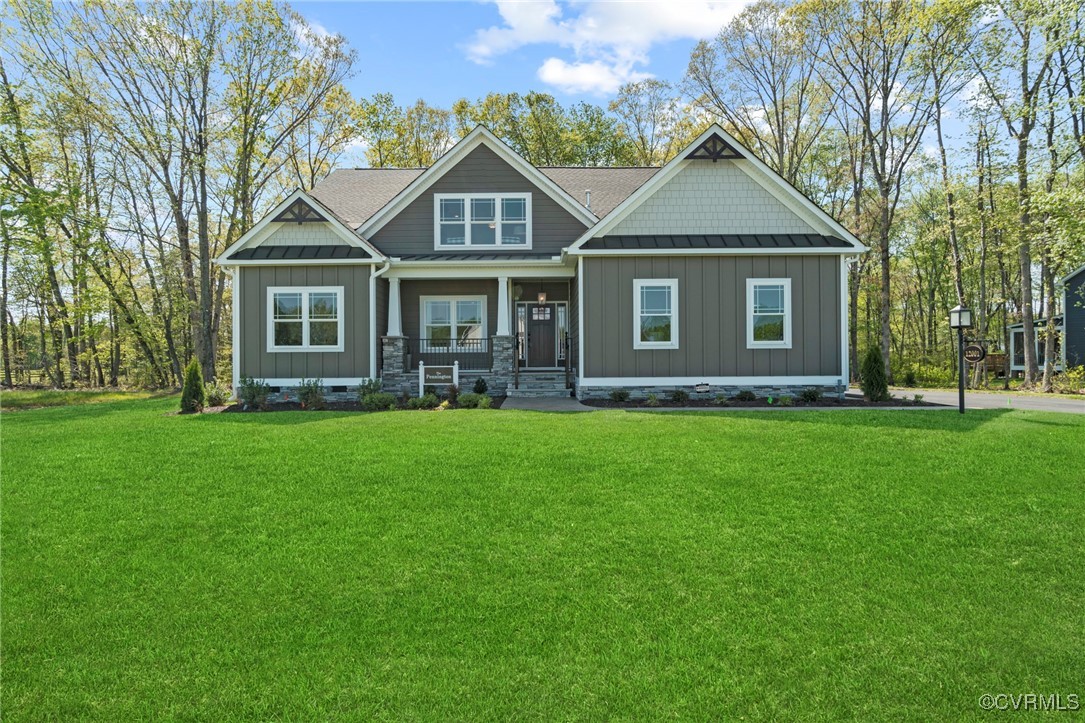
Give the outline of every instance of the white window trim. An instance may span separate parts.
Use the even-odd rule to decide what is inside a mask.
[[[434,229],[434,250],[441,250],[471,248],[488,248],[531,249],[533,244],[532,223],[532,193],[435,193],[433,197]],[[476,199],[495,199],[495,244],[471,244],[471,201]],[[506,244],[501,241],[502,211],[502,201],[508,199],[525,200],[526,244]],[[440,214],[441,201],[446,199],[463,200],[465,217],[464,222],[465,244],[441,244],[441,223]]]
[[[746,283],[746,289],[747,349],[792,349],[792,323],[793,309],[791,301],[791,278],[747,278]],[[783,292],[784,328],[782,341],[754,341],[754,288],[760,285],[783,285]]]
[[[427,339],[426,332],[428,324],[426,313],[427,302],[438,301],[458,302],[463,301],[478,301],[481,305],[481,313],[482,339],[485,344],[489,344],[488,323],[488,298],[484,295],[427,295],[419,297],[419,339]],[[452,329],[457,329],[455,304],[449,311]],[[448,351],[457,352],[458,336],[453,334],[451,340],[451,346]],[[446,351],[442,349],[421,349],[420,343],[420,351],[427,353],[433,351]]]
[[[268,353],[291,352],[343,352],[345,348],[344,333],[345,325],[344,286],[275,287],[269,286],[267,290],[267,349]],[[302,315],[303,339],[306,343],[300,346],[275,346],[274,341],[274,297],[275,293],[301,293],[303,297],[302,302]],[[338,345],[309,345],[309,293],[334,293],[336,296]]]
[[[633,349],[638,350],[663,349],[679,349],[678,279],[633,279],[633,302],[634,306],[633,321]],[[670,287],[671,297],[671,339],[666,342],[647,342],[641,340],[641,326],[640,322],[641,312],[641,289],[646,286],[650,287],[661,286]]]

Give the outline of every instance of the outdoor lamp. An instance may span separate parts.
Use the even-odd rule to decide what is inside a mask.
[[[950,310],[950,327],[956,329],[965,329],[973,327],[972,314],[972,310],[963,305],[959,305]]]
[[[964,330],[972,327],[972,311],[963,304],[959,305],[950,310],[950,327],[957,330],[958,342],[959,411],[961,415],[965,413],[965,368],[964,345]]]
[[[537,298],[539,306],[544,306],[547,300],[547,296],[546,292],[539,292]]]

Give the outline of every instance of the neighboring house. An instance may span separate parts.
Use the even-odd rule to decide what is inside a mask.
[[[379,377],[389,391],[419,394],[421,364],[439,376],[454,364],[465,390],[484,377],[492,394],[602,397],[621,387],[637,395],[683,388],[716,393],[794,391],[809,387],[841,393],[848,380],[847,265],[868,248],[716,125],[662,168],[534,168],[483,127],[476,128],[428,169],[337,169],[309,193],[295,191],[217,260],[233,270],[234,387],[241,377],[261,378],[285,395],[303,379],[321,378],[331,393],[350,393],[362,379]]]
[[[1020,376],[1025,370],[1024,322],[1008,325],[1010,344],[1010,371],[1012,376]],[[1048,319],[1035,319],[1033,323],[1034,333],[1035,352],[1038,369],[1043,369],[1046,350],[1046,340],[1048,332]],[[1054,321],[1056,336],[1054,343],[1054,371],[1062,371],[1064,367],[1064,321],[1062,316],[1055,316]]]
[[[1055,371],[1085,365],[1085,266],[1081,266],[1058,281],[1063,293],[1063,314],[1054,317],[1056,336],[1054,343]],[[1024,350],[1024,323],[1017,323],[1008,326],[1010,342],[1010,370],[1015,376],[1025,370]],[[1048,319],[1036,319],[1034,323],[1037,366],[1043,368],[1048,323]]]

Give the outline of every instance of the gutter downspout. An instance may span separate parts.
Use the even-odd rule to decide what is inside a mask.
[[[386,260],[383,266],[378,269],[375,263],[371,268],[371,273],[369,287],[370,333],[370,361],[369,380],[376,379],[377,366],[376,299],[376,289],[377,279],[386,272],[390,268],[391,264],[390,260]]]

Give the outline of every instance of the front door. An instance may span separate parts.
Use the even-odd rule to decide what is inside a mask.
[[[554,304],[540,305],[528,305],[527,310],[527,367],[552,367],[557,366],[557,358],[555,352],[556,322],[557,312]]]

